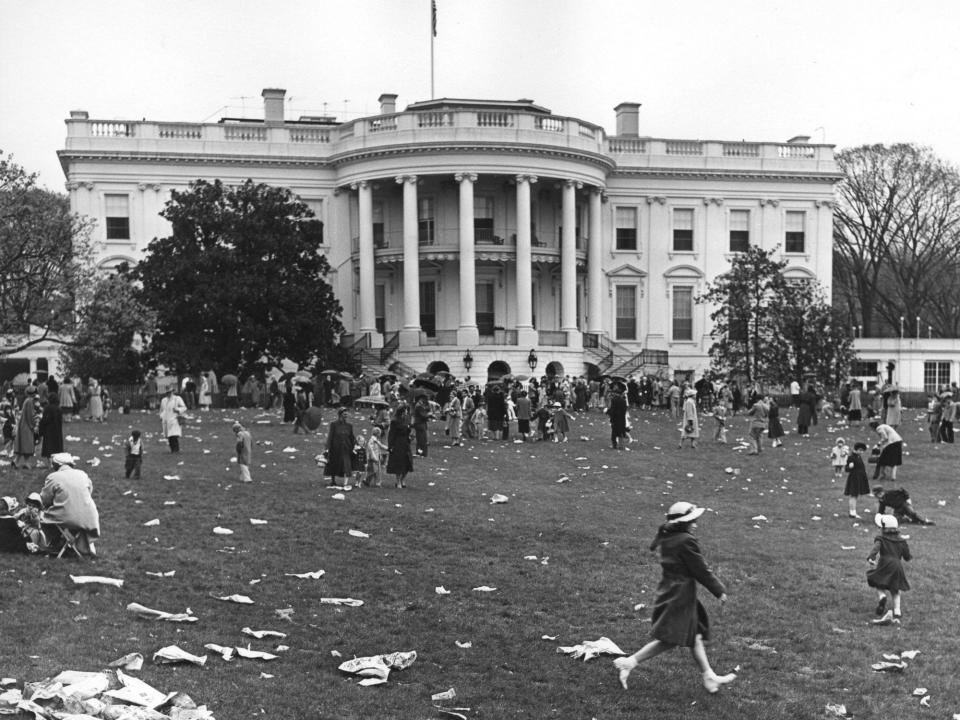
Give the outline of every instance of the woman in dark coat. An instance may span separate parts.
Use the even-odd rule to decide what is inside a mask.
[[[22,406],[16,430],[13,464],[14,468],[30,468],[30,460],[35,452],[36,438],[35,434],[37,421],[35,403],[35,388],[29,387]]]
[[[408,409],[406,405],[401,404],[397,409],[390,423],[387,440],[389,454],[387,465],[387,472],[396,476],[396,487],[401,488],[406,487],[404,481],[407,474],[413,470],[413,455],[410,442],[410,435],[411,429],[408,418]]]
[[[327,462],[325,468],[325,474],[331,477],[330,487],[338,486],[337,477],[342,478],[344,487],[349,488],[348,479],[354,470],[352,460],[353,452],[356,442],[352,426],[347,420],[347,408],[339,408],[337,419],[330,424],[326,448],[327,452]]]
[[[772,396],[767,396],[766,401],[768,409],[768,436],[772,442],[772,447],[782,446],[784,442],[780,439],[786,435],[779,417],[779,406],[776,401]]]
[[[814,415],[817,398],[814,392],[813,386],[808,386],[806,390],[800,393],[799,400],[799,407],[797,419],[797,431],[800,436],[809,436],[809,427],[812,423]]]
[[[613,449],[618,449],[620,443],[620,439],[626,435],[626,424],[627,402],[622,391],[615,386],[611,391],[610,405],[607,411],[611,428],[611,444]]]
[[[41,437],[41,455],[44,467],[48,464],[48,460],[53,454],[63,452],[64,446],[62,415],[58,397],[52,394],[48,399],[48,404],[43,410],[39,425],[39,433]]]
[[[282,405],[284,413],[282,422],[287,423],[295,422],[297,415],[297,405],[292,382],[289,378],[285,383],[282,401]]]
[[[724,586],[708,569],[692,531],[696,526],[695,520],[705,511],[688,502],[676,502],[669,508],[666,522],[659,529],[650,549],[660,549],[663,575],[656,592],[652,616],[652,635],[654,639],[633,655],[614,660],[621,683],[625,690],[630,673],[640,663],[677,646],[689,647],[701,671],[704,687],[711,693],[717,692],[721,686],[735,680],[735,674],[719,676],[712,669],[707,658],[703,642],[709,639],[709,620],[705,609],[696,596],[696,586],[698,582],[703,585],[724,604],[727,598]]]

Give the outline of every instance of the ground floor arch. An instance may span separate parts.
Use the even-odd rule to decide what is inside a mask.
[[[504,361],[500,360],[495,360],[488,365],[487,372],[488,381],[494,381],[498,380],[503,376],[511,373],[510,365]]]

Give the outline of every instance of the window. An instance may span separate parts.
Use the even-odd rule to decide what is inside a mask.
[[[383,205],[380,201],[373,204],[372,212],[373,220],[373,242],[375,248],[382,248],[386,247],[384,224],[384,216]]]
[[[419,293],[420,297],[420,323],[421,329],[427,337],[435,337],[436,333],[436,284],[432,281],[424,281],[420,283]]]
[[[950,382],[950,362],[938,361],[929,361],[924,363],[924,392],[929,393],[933,393],[938,391],[944,386],[948,386]]]
[[[129,199],[128,195],[112,194],[106,194],[105,199],[106,233],[106,239],[121,239],[126,240],[130,239],[129,204]]]
[[[749,248],[749,234],[750,210],[731,210],[729,217],[729,252],[747,252]]]
[[[494,334],[494,283],[478,283],[475,288],[476,308],[476,319],[479,335],[484,336],[490,336]]]
[[[805,253],[805,232],[804,230],[806,213],[802,211],[787,211],[785,215],[785,253]]]
[[[878,363],[875,361],[865,361],[857,360],[852,363],[850,373],[852,377],[865,377],[876,378],[878,374]]]
[[[430,197],[423,197],[418,199],[418,241],[420,245],[431,245],[435,243],[435,223],[434,200]]]
[[[474,228],[475,242],[493,243],[494,215],[494,209],[493,198],[489,196],[479,196],[475,198],[474,211]]]
[[[637,209],[630,207],[617,207],[615,212],[616,220],[616,241],[615,250],[633,251],[637,250]]]
[[[376,331],[382,335],[385,331],[385,287],[382,283],[375,286],[375,323]]]
[[[677,341],[693,341],[693,287],[687,286],[674,286],[672,290],[672,340]]]
[[[677,252],[693,252],[693,224],[694,214],[693,209],[674,208],[673,213],[673,250]]]
[[[616,288],[616,316],[615,323],[617,340],[637,340],[637,290],[636,286],[620,285]]]

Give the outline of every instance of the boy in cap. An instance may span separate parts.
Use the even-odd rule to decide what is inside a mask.
[[[873,494],[877,499],[879,504],[878,513],[884,515],[889,507],[891,514],[901,522],[905,520],[909,522],[926,525],[935,525],[933,521],[919,516],[914,509],[908,492],[903,487],[887,490],[880,485],[874,485]]]

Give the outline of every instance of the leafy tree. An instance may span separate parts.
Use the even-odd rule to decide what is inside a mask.
[[[82,289],[88,285],[90,274],[89,223],[70,212],[68,197],[36,187],[36,175],[28,173],[9,157],[0,156],[0,331],[5,335],[0,355],[12,354],[44,341],[65,342],[61,336],[72,331],[74,303]]]
[[[107,383],[135,383],[141,381],[146,369],[146,358],[143,338],[149,337],[156,325],[156,314],[142,305],[138,298],[138,289],[128,280],[122,267],[120,272],[101,277],[92,285],[92,290],[78,310],[78,319],[72,343],[61,348],[61,360],[68,374],[84,377],[96,377]]]
[[[794,379],[811,377],[832,385],[846,376],[853,358],[852,341],[844,323],[838,323],[818,284],[813,281],[788,280],[782,274],[788,263],[774,259],[774,253],[752,245],[748,251],[737,255],[728,272],[717,277],[698,300],[715,306],[711,316],[714,341],[709,351],[713,370],[725,375],[740,375],[750,382],[788,383]]]
[[[960,332],[960,242],[960,177],[956,169],[934,156],[929,149],[907,144],[862,146],[837,153],[837,163],[844,176],[837,189],[838,203],[834,216],[834,289],[836,305],[845,312],[845,325],[862,325],[864,335],[897,336],[903,316],[912,328],[918,315],[941,336],[956,337]]]
[[[314,362],[324,364],[337,335],[343,331],[339,318],[342,310],[325,278],[330,266],[322,253],[323,225],[290,190],[249,181],[235,188],[198,179],[184,192],[173,192],[161,215],[172,224],[172,235],[151,241],[145,257],[133,270],[130,277],[142,284],[141,300],[157,313],[157,328],[152,337],[151,352],[155,359],[178,371],[218,368],[242,372],[278,366],[284,358],[304,366]]]

